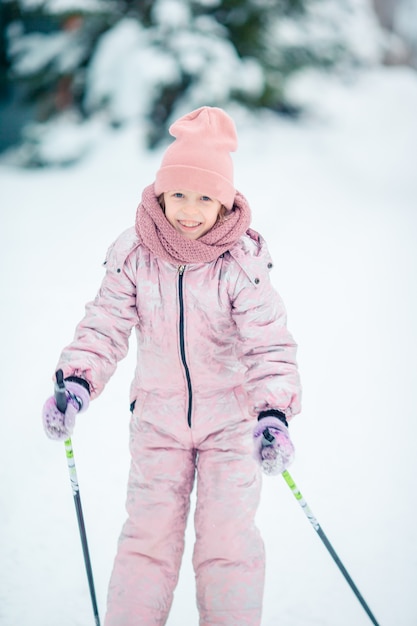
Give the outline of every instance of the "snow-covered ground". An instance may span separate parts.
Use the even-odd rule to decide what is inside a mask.
[[[290,472],[381,626],[414,626],[417,622],[417,537],[415,487],[417,464],[417,409],[416,390],[417,334],[417,169],[417,76],[409,70],[386,69],[365,73],[349,84],[305,82],[299,97],[317,92],[321,103],[318,115],[295,125],[266,114],[253,119],[235,112],[241,143],[235,158],[237,187],[251,200],[254,227],[264,233],[275,261],[273,281],[286,302],[291,330],[299,344],[299,361],[304,389],[304,409],[290,427],[298,455]],[[123,229],[132,224],[142,188],[152,181],[162,154],[142,150],[139,128],[102,135],[98,149],[83,163],[64,170],[21,171],[0,165],[1,227],[0,231],[2,360],[0,404],[1,484],[0,624],[7,626],[82,626],[94,624],[63,445],[47,441],[40,423],[41,406],[52,390],[51,376],[61,348],[68,342],[88,300],[94,296],[103,274],[102,262],[107,247]],[[265,479],[258,521],[265,540],[268,557],[263,626],[365,626],[371,623],[281,477]],[[73,441],[100,613],[104,617],[106,590],[124,512],[125,486],[128,468],[128,391],[134,365],[133,349],[100,397],[78,421]],[[182,572],[168,626],[197,625],[191,557],[193,534],[191,515]]]

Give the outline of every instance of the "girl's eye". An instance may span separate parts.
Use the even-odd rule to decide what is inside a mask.
[[[173,195],[173,197],[177,198],[181,198],[184,197],[182,193],[178,192],[175,192]]]
[[[211,200],[211,198],[207,196],[202,196],[201,199],[205,202],[210,202]]]

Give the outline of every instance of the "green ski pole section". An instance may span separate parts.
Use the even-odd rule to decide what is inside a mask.
[[[311,510],[298,488],[288,471],[285,469],[282,475],[287,484],[290,488],[294,496],[297,500],[304,511],[310,522],[317,532],[320,527],[318,522],[314,516]]]
[[[294,496],[304,511],[307,517],[327,549],[336,564],[367,614],[374,626],[380,626],[363,597],[356,586],[334,549],[314,515],[288,471],[286,469],[281,473],[285,481],[290,488]]]
[[[100,626],[100,621],[97,603],[91,563],[83,514],[76,469],[72,443],[69,437],[64,443],[68,468],[73,495],[83,553],[85,566],[89,587],[94,617],[95,626]]]

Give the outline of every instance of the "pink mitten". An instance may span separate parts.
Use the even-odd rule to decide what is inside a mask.
[[[72,434],[75,424],[76,413],[84,411],[88,408],[90,398],[88,390],[80,384],[68,380],[65,385],[66,389],[67,405],[65,413],[62,413],[58,410],[54,396],[49,398],[44,405],[42,413],[43,425],[47,436],[51,439],[59,441],[64,441]]]
[[[255,458],[261,466],[264,473],[268,475],[277,475],[283,472],[292,462],[294,458],[294,447],[290,439],[288,429],[282,421],[277,417],[271,415],[261,418],[258,422],[253,432],[254,444],[255,448],[254,455]]]

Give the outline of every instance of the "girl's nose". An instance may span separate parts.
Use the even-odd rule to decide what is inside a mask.
[[[193,201],[189,200],[183,205],[183,209],[187,214],[191,214],[195,212],[195,205]]]

